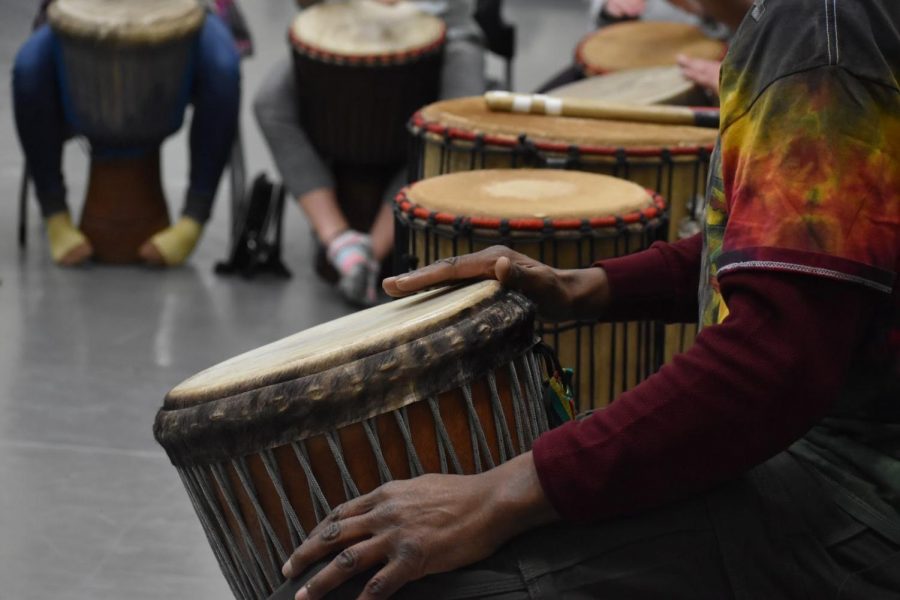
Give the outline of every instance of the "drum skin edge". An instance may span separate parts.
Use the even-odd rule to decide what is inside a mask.
[[[504,290],[501,302],[472,314],[463,314],[455,324],[404,344],[292,381],[276,383],[221,399],[183,408],[164,407],[158,412],[154,426],[154,437],[167,451],[174,466],[183,467],[206,464],[256,452],[314,436],[400,408],[453,389],[511,361],[536,344],[533,323],[536,307],[520,293]],[[502,338],[489,335],[499,327],[508,333]],[[410,381],[408,386],[397,388],[396,381]],[[253,432],[246,426],[252,418]],[[505,316],[499,305],[509,310]],[[329,403],[318,402],[328,397]]]

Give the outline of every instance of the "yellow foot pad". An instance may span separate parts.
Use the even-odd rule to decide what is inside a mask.
[[[173,225],[156,234],[142,245],[139,251],[139,255],[146,263],[156,266],[176,266],[182,264],[188,257],[194,249],[202,232],[202,226],[195,220],[189,217],[183,217]]]
[[[93,254],[93,248],[85,235],[74,226],[68,212],[61,212],[50,216],[45,221],[48,240],[50,245],[51,256],[56,263],[63,266],[76,266],[88,260]]]

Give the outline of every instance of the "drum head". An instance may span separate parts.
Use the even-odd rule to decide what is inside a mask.
[[[589,74],[596,74],[645,67],[675,65],[677,54],[685,54],[692,57],[714,60],[721,59],[725,52],[725,43],[708,37],[696,26],[680,23],[666,22],[636,21],[611,25],[588,35],[581,43],[576,52],[576,60]]]
[[[320,52],[343,56],[377,56],[414,52],[434,45],[443,39],[445,27],[440,19],[421,12],[410,4],[405,3],[389,6],[373,0],[353,0],[348,2],[318,4],[304,10],[296,18],[291,29],[291,38],[297,44],[312,48]]]
[[[679,67],[673,66],[625,70],[591,77],[553,89],[547,93],[553,97],[592,99],[626,103],[634,105],[672,104],[700,104],[703,100],[702,94],[694,83],[684,77]]]
[[[386,413],[454,389],[522,355],[534,345],[534,306],[520,294],[502,288],[495,280],[462,287],[441,288],[359,312],[315,327],[228,360],[187,379],[169,393],[157,417],[153,431],[158,441],[184,464],[240,455],[319,434]]]
[[[64,34],[105,42],[158,43],[185,36],[198,30],[204,19],[204,10],[198,0],[55,0],[48,8],[48,20],[55,30]]]
[[[496,136],[513,145],[523,133],[534,142],[571,146],[616,149],[662,148],[713,146],[718,133],[715,129],[642,123],[561,117],[490,111],[482,97],[478,96],[437,102],[422,109],[413,121],[422,127],[449,133],[450,137],[473,137],[479,135]]]
[[[364,310],[314,327],[225,361],[188,379],[173,389],[167,396],[167,405],[186,405],[237,394],[312,375],[387,351],[450,326],[482,305],[495,305],[508,295],[496,282],[485,282],[466,287],[441,288]]]
[[[406,192],[407,198],[416,205],[431,211],[471,217],[489,217],[512,220],[525,219],[553,220],[572,219],[582,220],[622,215],[643,211],[654,206],[653,197],[640,186],[631,182],[608,176],[583,172],[545,169],[516,169],[512,170],[484,170],[454,173],[422,180],[409,187]]]

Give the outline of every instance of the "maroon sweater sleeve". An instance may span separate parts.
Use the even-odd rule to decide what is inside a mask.
[[[747,272],[730,274],[721,279],[722,292],[731,313],[722,324],[703,329],[694,346],[606,408],[581,421],[569,423],[545,434],[535,443],[533,454],[542,488],[558,512],[566,519],[584,521],[635,512],[691,495],[737,475],[782,450],[805,433],[828,409],[842,380],[866,320],[871,293],[860,286],[823,279],[779,273]]]
[[[602,317],[612,321],[647,319],[662,320],[668,322],[697,322],[698,304],[697,293],[701,268],[702,236],[698,234],[675,243],[656,242],[647,250],[618,258],[598,261],[595,265],[604,269],[610,284],[611,304]]]

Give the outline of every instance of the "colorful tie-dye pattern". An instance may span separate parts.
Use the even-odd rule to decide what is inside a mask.
[[[752,108],[723,131],[715,159],[706,219],[709,257],[715,267],[708,284],[715,290],[717,274],[742,269],[771,269],[828,277],[858,283],[888,293],[892,291],[900,257],[900,102],[897,92],[860,81],[839,67],[823,67],[777,80],[753,104]],[[702,321],[706,324],[721,322],[728,312],[716,296],[706,297]]]
[[[733,271],[768,270],[834,279],[874,290],[873,324],[859,350],[832,411],[789,451],[830,479],[866,513],[900,526],[900,292],[896,274],[900,269],[900,92],[896,79],[860,76],[879,61],[838,65],[838,46],[833,36],[819,47],[812,44],[822,30],[812,27],[827,21],[813,2],[800,0],[774,6],[764,21],[742,25],[722,72],[722,133],[712,159],[704,231],[704,254],[699,297],[701,326],[715,326],[730,314],[720,292],[719,281]],[[850,28],[852,18],[862,22],[868,13],[877,2],[870,0],[857,4],[843,4],[838,13],[848,21],[838,23],[832,13],[828,31],[872,35],[863,27]],[[774,21],[776,9],[790,10],[797,27],[794,49],[808,49],[808,55],[779,54],[766,44],[785,39],[786,20]],[[900,28],[900,9],[894,7],[896,23],[888,23],[895,35]],[[856,45],[871,48],[871,38]]]

